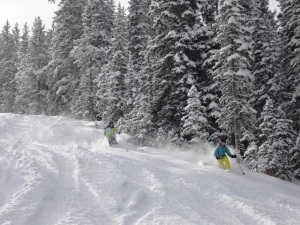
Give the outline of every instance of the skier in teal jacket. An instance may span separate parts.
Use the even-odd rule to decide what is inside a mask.
[[[220,141],[220,143],[215,150],[214,155],[214,156],[217,160],[220,167],[226,169],[226,170],[230,170],[231,166],[227,156],[225,155],[227,155],[232,158],[236,158],[236,155],[231,153],[227,146],[226,145],[226,138],[221,138]]]

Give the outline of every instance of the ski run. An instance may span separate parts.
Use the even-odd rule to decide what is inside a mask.
[[[93,123],[73,120],[61,117],[31,116],[8,114],[0,114],[0,225],[134,225],[237,225],[241,224],[258,225],[300,225],[300,187],[298,181],[288,182],[262,174],[251,172],[242,165],[245,175],[243,175],[237,163],[231,159],[232,169],[229,174],[217,167],[212,155],[215,146],[206,147],[207,155],[201,155],[203,146],[199,146],[199,151],[160,149],[134,146],[125,142],[127,135],[116,137],[120,145],[110,148],[106,139],[99,143],[103,136],[103,131],[95,128]]]

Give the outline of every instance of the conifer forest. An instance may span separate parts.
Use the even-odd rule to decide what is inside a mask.
[[[7,20],[2,29],[0,36],[0,112],[33,115],[66,116],[80,120],[115,121],[123,132],[131,135],[132,142],[157,147],[165,143],[175,146],[196,146],[206,142],[216,145],[221,135],[227,135],[228,144],[234,147],[244,164],[254,171],[260,172],[289,181],[300,178],[300,3],[296,0],[279,0],[280,12],[270,12],[268,0],[130,0],[128,10],[113,0],[61,0],[53,21],[52,29],[46,30],[43,21],[37,16],[33,24],[26,24],[20,28],[18,24],[12,25]]]

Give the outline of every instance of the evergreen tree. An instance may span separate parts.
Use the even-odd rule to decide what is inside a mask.
[[[207,119],[203,116],[205,109],[201,104],[198,91],[197,90],[195,86],[193,85],[188,93],[188,104],[184,109],[186,113],[186,115],[182,118],[183,124],[184,122],[183,127],[182,136],[191,143],[195,143],[200,141],[201,140],[202,142],[207,140],[209,135],[206,131],[207,121]]]
[[[21,39],[20,42],[20,46],[18,52],[18,59],[19,57],[18,61],[22,62],[20,61],[27,55],[29,44],[29,28],[26,22],[23,28],[22,33],[22,34],[20,38]]]
[[[132,58],[134,71],[137,72],[141,70],[144,67],[145,63],[143,52],[145,52],[147,48],[148,41],[151,36],[151,20],[148,16],[149,6],[149,0],[129,0],[129,14],[128,18],[129,28],[128,34],[129,40],[129,50],[131,54]]]
[[[129,50],[129,53],[128,51],[129,57],[127,67],[127,73],[124,82],[126,88],[125,99],[125,103],[124,101],[125,106],[124,117],[127,117],[127,121],[129,121],[129,119],[134,119],[129,117],[128,117],[131,111],[134,110],[134,103],[138,101],[138,97],[142,95],[143,95],[143,88],[144,83],[140,82],[138,82],[139,78],[139,74],[143,74],[140,72],[135,72],[132,57]],[[124,126],[128,126],[126,124],[130,125],[131,127],[130,123],[126,123],[126,120],[124,120]],[[132,117],[135,114],[131,114]],[[137,111],[140,109],[136,109]]]
[[[66,115],[70,114],[70,106],[75,91],[78,87],[79,73],[79,69],[74,59],[70,54],[75,45],[75,41],[79,39],[83,33],[82,16],[85,1],[81,0],[76,1],[68,0],[62,0],[59,5],[59,9],[56,13],[54,20],[54,27],[52,43],[52,59],[45,70],[48,76],[47,84],[49,88],[49,93],[47,98],[48,114],[53,115],[62,114]]]
[[[149,101],[145,95],[143,97],[141,94],[141,98],[138,98],[133,104],[133,110],[129,113],[127,121],[125,121],[123,129],[124,129],[124,132],[131,134],[132,138],[132,142],[140,145],[150,144],[150,141],[152,141],[153,137],[151,134],[154,133],[152,121],[151,123],[151,114],[149,105]]]
[[[150,8],[151,0],[143,0],[139,1],[135,0],[131,0],[129,3],[128,28],[129,50],[131,55],[133,72],[132,77],[134,82],[132,84],[136,90],[134,94],[136,98],[140,94],[144,95],[144,84],[146,80],[148,75],[145,71],[146,64],[145,57],[149,42],[154,35],[153,20],[149,13]],[[140,87],[136,89],[135,87]]]
[[[263,119],[261,114],[267,98],[275,99],[275,97],[278,99],[276,108],[283,102],[283,86],[281,83],[282,72],[279,59],[280,49],[278,45],[280,42],[279,36],[277,32],[277,27],[275,19],[274,21],[275,15],[269,9],[269,0],[257,1],[252,1],[252,17],[251,38],[252,58],[253,58],[251,67],[255,82],[254,89],[251,96],[250,102],[256,111],[257,113],[256,128],[261,124]],[[257,145],[261,145],[264,141],[259,138],[259,129],[256,129],[255,134],[256,138],[255,139]],[[258,153],[249,149],[252,154],[256,154],[256,156],[250,156],[256,158]],[[245,146],[242,147],[247,149],[247,141]]]
[[[215,19],[218,13],[218,1],[216,0],[198,0],[199,5],[199,9],[201,13],[202,19],[203,17],[203,22],[209,26],[213,25],[216,22]]]
[[[300,179],[300,134],[298,134],[298,137],[295,146],[290,150],[291,160],[291,169],[295,178]]]
[[[44,72],[44,69],[49,62],[51,57],[49,52],[46,34],[45,27],[40,17],[37,17],[33,24],[32,32],[32,36],[29,43],[29,51],[30,63],[35,74],[37,82],[37,91],[38,114],[45,114],[47,110],[46,97],[47,99],[48,91],[47,80],[47,76]]]
[[[19,43],[17,53],[16,65],[19,72],[19,68],[17,67],[20,67],[22,59],[26,56],[28,48],[29,42],[29,28],[27,24],[26,22],[22,30],[22,34],[18,34],[20,35],[19,39]]]
[[[78,87],[75,92],[71,107],[72,111],[72,114],[79,118],[87,119],[91,120],[96,118],[96,95],[96,85],[95,81],[100,72],[101,67],[107,62],[106,52],[110,45],[110,34],[108,31],[106,24],[110,17],[107,11],[108,6],[106,1],[102,0],[88,0],[83,15],[83,20],[84,32],[81,38],[77,41],[75,46],[71,53],[76,60],[76,63],[80,69],[80,74]]]
[[[288,159],[289,157],[288,152],[292,144],[291,140],[293,137],[293,133],[290,132],[291,125],[291,121],[281,118],[285,116],[281,112],[275,108],[272,100],[268,99],[262,113],[263,121],[260,125],[261,134],[260,137],[264,140],[263,144],[259,147],[258,156],[257,171],[266,173],[266,174],[290,181],[291,179],[291,175],[289,169],[289,164]]]
[[[199,0],[198,3],[199,9],[199,13],[201,16],[203,22],[198,24],[197,29],[195,32],[194,42],[200,42],[199,58],[196,64],[198,73],[197,80],[197,88],[199,91],[200,98],[202,106],[206,109],[203,116],[207,119],[206,132],[209,133],[208,141],[215,143],[219,141],[220,133],[219,125],[217,123],[217,119],[220,117],[221,111],[219,100],[221,96],[221,91],[220,89],[221,85],[219,80],[213,80],[213,68],[215,61],[213,57],[216,51],[220,49],[219,44],[215,40],[216,34],[212,26],[216,23],[215,19],[217,14],[217,1],[213,0]]]
[[[258,160],[259,156],[258,155],[258,147],[255,141],[252,141],[249,145],[246,152],[244,154],[244,158],[243,156],[244,161],[249,168],[253,171],[257,172],[257,168],[259,163]]]
[[[19,72],[16,76],[17,90],[17,95],[15,105],[15,110],[20,113],[37,114],[45,114],[46,110],[46,99],[48,90],[46,84],[46,77],[43,71],[44,67],[49,63],[50,56],[48,51],[44,25],[40,17],[37,17],[33,24],[32,31],[32,35],[29,42],[27,53],[23,59],[19,68]],[[25,48],[25,44],[27,38],[26,35],[22,41],[22,47]],[[26,52],[26,49],[22,50]]]
[[[124,7],[123,9],[119,3],[115,20],[115,26],[113,30],[114,35],[112,41],[112,45],[108,52],[108,62],[103,68],[99,77],[99,89],[97,93],[98,101],[97,103],[101,113],[104,120],[118,120],[124,116],[125,107],[126,107],[124,98],[126,89],[125,84],[125,77],[127,73],[128,55],[127,27],[127,24]]]
[[[293,128],[293,121],[289,119],[286,118],[286,115],[284,111],[279,107],[277,110],[277,122],[275,132],[276,141],[274,143],[275,148],[280,158],[280,162],[284,165],[284,170],[287,170],[282,172],[283,174],[288,173],[291,178],[291,171],[290,167],[291,163],[290,157],[291,159],[290,150],[295,146],[296,138],[296,133]],[[280,178],[284,179],[286,178],[282,178],[284,175]]]
[[[115,11],[116,11],[115,0],[106,0],[107,4],[106,3],[107,7],[105,10],[107,13],[108,19],[109,20],[105,21],[105,28],[107,33],[110,34],[111,39],[113,36],[113,29],[115,25],[114,24],[116,14]]]
[[[300,131],[300,80],[299,76],[300,68],[300,59],[299,54],[300,50],[299,45],[300,32],[299,25],[300,17],[298,12],[300,8],[299,1],[295,0],[291,0],[287,1],[279,0],[281,11],[279,20],[280,22],[280,32],[282,40],[282,65],[285,71],[283,75],[286,86],[286,92],[290,94],[289,99],[285,99],[291,101],[284,107],[287,109],[286,112],[289,118],[291,118],[294,122],[294,126],[295,130]]]
[[[151,89],[148,92],[153,99],[150,106],[152,111],[153,121],[157,129],[162,127],[164,133],[170,133],[174,134],[172,138],[178,136],[182,127],[182,123],[181,119],[184,114],[184,109],[187,103],[187,95],[191,86],[195,84],[198,71],[196,65],[199,55],[200,44],[194,42],[195,33],[194,31],[197,27],[199,22],[197,12],[197,1],[191,1],[159,0],[154,2],[151,12],[154,20],[154,26],[156,31],[156,35],[152,40],[149,48],[148,59],[150,63]]]
[[[148,43],[153,34],[152,24],[152,20],[149,15],[150,4],[150,0],[143,0],[139,1],[135,0],[131,0],[129,3],[128,28],[129,51],[130,56],[128,66],[128,72],[125,81],[127,91],[125,96],[128,100],[126,101],[124,130],[125,128],[133,137],[140,144],[150,141],[150,136],[149,134],[152,126],[151,119],[151,114],[149,100],[149,96],[147,93],[147,89],[149,84],[147,81],[148,78],[147,65],[145,58],[145,54],[148,46]]]
[[[128,70],[127,75],[125,79],[126,92],[125,103],[126,107],[122,127],[125,132],[129,133],[132,137],[132,141],[136,143],[141,145],[150,144],[153,139],[153,135],[154,131],[153,126],[151,119],[152,117],[150,107],[150,97],[147,93],[147,87],[151,85],[149,83],[146,78],[143,83],[137,84],[135,75],[137,74],[133,69],[131,57],[129,57]],[[146,69],[144,68],[138,74],[146,73]]]
[[[247,12],[246,8],[236,0],[225,0],[219,6],[219,14],[217,18],[217,40],[221,47],[217,52],[215,56],[216,63],[214,69],[215,79],[220,81],[221,85],[222,95],[220,102],[223,107],[221,115],[218,121],[221,128],[232,137],[234,137],[236,149],[238,149],[238,144],[239,140],[243,141],[245,140],[249,141],[253,140],[255,112],[251,107],[249,103],[250,94],[253,88],[253,76],[249,70],[251,61],[250,56],[250,48],[248,44],[250,40],[248,30],[249,16],[244,12]]]
[[[259,158],[258,167],[258,171],[274,176],[275,175],[277,171],[275,169],[278,164],[278,158],[276,154],[276,152],[272,145],[274,140],[274,138],[272,135],[275,128],[275,119],[273,113],[273,106],[271,101],[267,101],[264,110],[265,111],[261,113],[264,117],[264,121],[260,126],[262,133],[260,136],[266,140],[263,143],[259,148],[259,155],[258,153]],[[274,156],[276,156],[276,162],[275,160],[271,160],[275,158]]]
[[[14,41],[14,45],[15,47],[14,52],[17,52],[19,48],[20,42],[20,30],[18,24],[19,23],[16,23],[12,31]],[[17,62],[17,59],[14,60]]]
[[[25,113],[28,108],[29,103],[27,103],[27,99],[28,99],[27,95],[27,91],[32,91],[30,90],[24,89],[27,82],[27,80],[25,77],[25,73],[27,65],[27,60],[25,60],[26,55],[28,54],[29,42],[29,28],[26,22],[23,28],[20,43],[20,47],[17,54],[18,56],[18,71],[15,77],[16,85],[16,95],[14,107],[14,112],[17,113]]]
[[[48,48],[50,53],[52,54],[52,45],[53,35],[54,29],[54,25],[52,25],[52,28],[48,30],[47,29],[46,36],[46,40]]]
[[[280,43],[279,37],[277,33],[274,18],[274,14],[270,12],[268,0],[255,0],[253,6],[252,48],[253,53],[252,55],[254,59],[252,63],[252,72],[255,78],[255,90],[252,95],[251,102],[258,114],[258,123],[261,123],[260,115],[266,100],[269,96],[273,99],[278,98],[278,103],[283,101],[283,97],[280,97],[283,90],[283,86],[282,88],[280,82],[281,71],[279,59],[279,49],[277,43]]]
[[[11,33],[10,29],[10,25],[7,20],[4,26],[0,35],[0,100],[1,98],[0,105],[0,112],[9,113],[13,111],[13,108],[15,96],[15,85],[14,81],[15,75],[17,71],[16,65],[17,45],[15,42],[15,36]]]

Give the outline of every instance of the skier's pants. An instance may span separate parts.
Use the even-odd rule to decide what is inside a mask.
[[[230,167],[230,163],[227,156],[225,156],[221,159],[219,159],[217,160],[220,167],[224,169],[228,170],[232,167]]]

